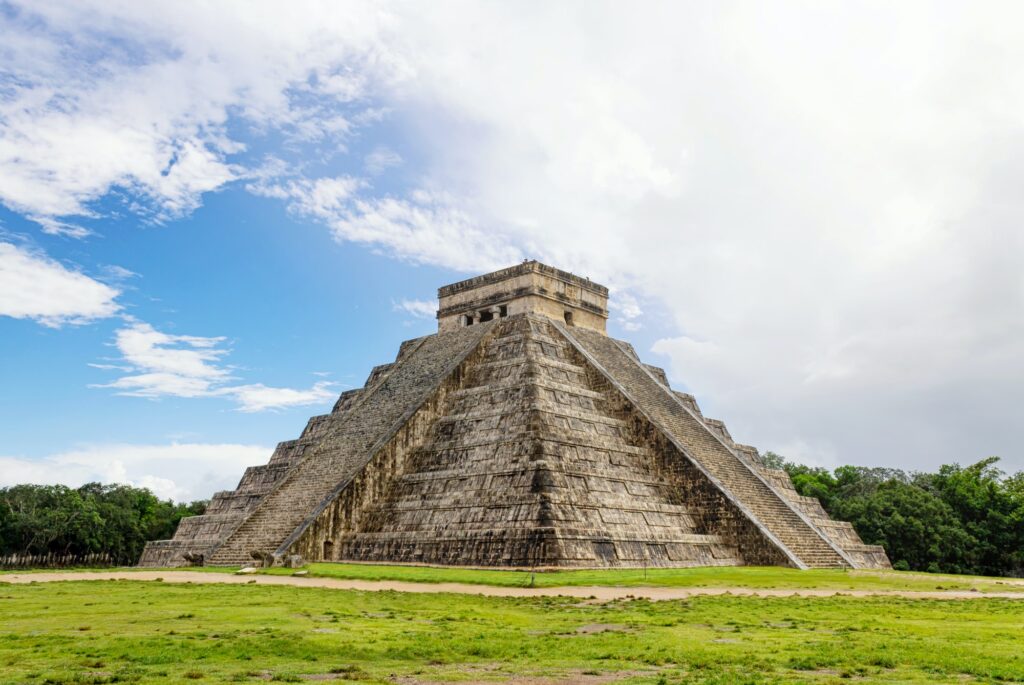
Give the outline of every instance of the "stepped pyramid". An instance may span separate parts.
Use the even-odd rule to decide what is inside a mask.
[[[148,543],[139,565],[160,566],[278,563],[296,554],[307,560],[517,567],[566,567],[760,565],[811,567],[889,568],[883,548],[863,544],[850,524],[831,520],[816,499],[798,496],[785,472],[766,468],[755,448],[735,443],[722,422],[704,417],[692,396],[671,390],[663,370],[644,364],[629,344],[606,336],[607,288],[532,260],[513,267],[443,287],[439,290],[438,333],[402,343],[395,362],[374,368],[363,388],[343,393],[330,414],[314,417],[297,440],[280,443],[267,465],[248,468],[235,491],[215,493],[206,514],[183,519],[173,539]]]

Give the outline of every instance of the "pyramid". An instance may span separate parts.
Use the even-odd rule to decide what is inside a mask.
[[[532,260],[439,289],[438,333],[404,342],[394,362],[374,368],[363,388],[342,393],[330,414],[311,418],[299,439],[280,443],[266,465],[247,468],[236,490],[215,493],[205,514],[183,519],[173,539],[148,543],[140,566],[274,564],[294,559],[500,567],[589,567],[778,565],[800,568],[889,568],[883,548],[863,544],[850,524],[831,520],[816,499],[798,495],[785,472],[764,466],[755,448],[735,443],[723,423],[703,416],[693,396],[672,390],[663,370],[643,363],[629,344],[606,336],[607,288]]]

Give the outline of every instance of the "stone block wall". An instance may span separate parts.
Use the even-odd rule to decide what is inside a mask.
[[[623,421],[607,414],[603,395],[589,387],[589,378],[566,343],[538,317],[509,317],[464,365],[461,387],[451,386],[425,409],[430,430],[425,444],[407,455],[385,450],[341,494],[293,550],[315,559],[318,553],[351,560],[525,567],[650,565],[677,566],[743,563],[734,545],[719,536],[698,531],[692,511],[667,488],[665,479],[651,476],[656,457],[645,447],[632,444]]]
[[[311,418],[299,439],[280,443],[267,465],[247,468],[236,490],[216,493],[205,515],[183,520],[173,540],[148,544],[142,565],[249,564],[255,558],[282,558],[293,553],[311,559],[521,567],[705,566],[709,565],[888,566],[884,551],[863,545],[849,524],[831,521],[815,500],[797,495],[785,473],[765,469],[755,448],[735,443],[724,423],[704,417],[692,396],[670,390],[664,370],[642,363],[628,344],[536,314],[523,314],[404,342],[394,363],[375,366],[363,388],[341,394],[331,414]]]

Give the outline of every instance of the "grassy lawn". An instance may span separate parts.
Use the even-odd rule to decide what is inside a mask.
[[[312,563],[301,569],[316,577],[372,581],[399,581],[429,583],[458,583],[513,587],[560,587],[581,586],[730,588],[799,589],[888,591],[924,591],[947,590],[994,592],[1024,592],[1024,580],[988,577],[887,571],[829,570],[799,570],[775,567],[732,567],[677,569],[617,569],[552,571],[538,572],[414,566],[334,563]],[[0,571],[0,574],[71,571],[151,571],[160,569],[51,569]],[[218,573],[235,573],[237,568],[209,567],[189,567],[178,570]],[[259,572],[274,575],[291,575],[295,569],[271,568]]]
[[[625,601],[600,605],[567,598],[502,599],[466,595],[359,592],[288,587],[83,581],[52,584],[0,585],[0,683],[211,682],[299,681],[308,677],[394,683],[501,680],[517,673],[552,679],[538,682],[711,683],[872,682],[907,683],[1024,681],[1024,602],[994,599],[952,601],[881,598],[747,598],[724,596],[665,602]]]
[[[365,580],[391,580],[432,583],[451,582],[500,586],[525,586],[550,587],[588,586],[734,587],[788,589],[811,588],[829,590],[907,590],[930,591],[937,590],[1024,591],[1024,581],[982,577],[892,572],[829,570],[799,570],[775,567],[734,567],[675,569],[617,569],[537,572],[448,568],[328,563],[313,563],[306,567],[310,576]],[[294,573],[292,569],[275,568],[263,572],[283,576]]]

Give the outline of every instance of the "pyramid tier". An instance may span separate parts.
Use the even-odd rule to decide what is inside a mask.
[[[396,477],[384,495],[364,511],[357,528],[329,546],[340,559],[456,564],[480,562],[479,550],[490,564],[521,566],[582,566],[634,564],[743,563],[737,549],[719,536],[706,534],[686,505],[676,499],[667,480],[654,477],[655,459],[647,447],[630,444],[626,422],[606,412],[602,394],[589,387],[586,369],[575,361],[567,341],[546,334],[538,321],[524,318],[508,324],[491,339],[469,375],[466,387],[451,394],[448,412],[436,421],[430,441],[412,457],[405,473]]]
[[[143,565],[248,564],[255,558],[279,560],[293,554],[316,560],[519,567],[582,567],[774,564],[807,567],[887,567],[884,550],[863,544],[850,524],[831,520],[815,499],[798,496],[786,474],[764,467],[755,448],[735,443],[724,423],[703,416],[693,396],[671,390],[663,370],[640,362],[630,344],[535,314],[517,314],[404,342],[395,361],[373,368],[364,387],[342,393],[330,414],[311,418],[299,439],[280,443],[267,465],[248,468],[235,490],[216,493],[205,515],[184,519],[173,540],[149,543]]]

